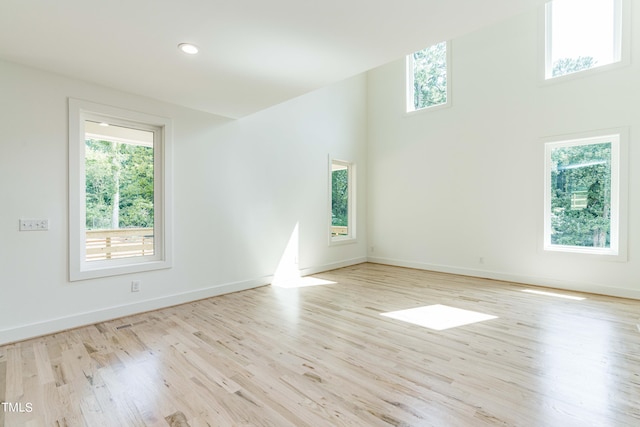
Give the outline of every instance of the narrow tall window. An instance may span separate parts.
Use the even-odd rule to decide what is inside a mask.
[[[165,158],[167,154],[170,122],[166,119],[76,100],[70,100],[70,280],[76,280],[170,267],[168,239],[169,229],[167,200],[169,196],[166,186],[169,172]]]
[[[545,149],[546,158],[545,219],[545,249],[551,250],[612,255],[619,255],[620,191],[619,155],[620,147],[620,134],[547,143]]]
[[[554,0],[545,4],[545,78],[549,79],[618,62],[622,60],[622,0]]]
[[[354,208],[354,200],[355,196],[354,187],[354,164],[338,160],[330,160],[330,192],[331,196],[330,207],[330,241],[334,242],[347,241],[355,239]]]
[[[446,105],[450,99],[450,71],[448,65],[449,51],[450,51],[448,42],[441,42],[407,56],[407,112],[410,112],[432,107]]]

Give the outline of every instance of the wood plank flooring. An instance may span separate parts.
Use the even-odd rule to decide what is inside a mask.
[[[574,300],[522,292],[530,286],[371,264],[363,264],[313,276],[323,285],[284,288],[268,286],[85,327],[0,348],[0,426],[183,426],[563,426],[639,426],[640,416],[640,301],[548,290],[587,299]],[[437,304],[489,314],[498,318],[440,331],[385,317],[380,313]]]

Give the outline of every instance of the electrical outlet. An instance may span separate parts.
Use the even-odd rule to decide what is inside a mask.
[[[49,228],[49,223],[48,219],[19,219],[19,231],[47,231]]]
[[[139,280],[135,280],[131,282],[131,292],[139,292],[141,283]]]

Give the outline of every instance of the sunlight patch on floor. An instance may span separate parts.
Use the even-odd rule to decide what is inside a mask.
[[[498,318],[495,316],[481,313],[452,307],[444,305],[437,304],[433,305],[420,307],[385,313],[381,313],[381,315],[432,329],[439,331],[483,321]]]
[[[563,294],[549,292],[530,289],[525,289],[521,291],[523,292],[530,293],[539,295],[550,296],[567,299],[576,300],[583,300],[587,298],[575,296]]]
[[[272,286],[284,288],[298,288],[314,286],[328,285],[332,284],[336,284],[337,282],[321,279],[313,277],[290,277],[286,278],[283,278],[276,280],[272,283]]]

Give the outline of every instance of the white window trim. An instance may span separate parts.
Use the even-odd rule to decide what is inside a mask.
[[[627,261],[628,188],[628,148],[629,132],[627,128],[615,128],[591,132],[544,138],[544,187],[543,240],[542,248],[545,253],[560,253],[584,256],[610,261]],[[551,245],[551,181],[551,150],[556,147],[603,143],[611,141],[611,213],[610,248],[596,248],[560,245]]]
[[[68,105],[69,109],[69,280],[74,281],[169,268],[172,266],[172,247],[171,243],[172,219],[172,174],[171,161],[172,139],[172,124],[171,119],[71,98]],[[86,250],[85,197],[85,140],[84,121],[93,117],[108,117],[110,122],[143,128],[159,128],[160,140],[154,147],[154,235],[154,244],[156,249],[153,256],[137,257],[87,262],[85,258]]]
[[[447,82],[447,102],[433,106],[429,106],[418,109],[414,109],[413,105],[414,93],[414,87],[413,82],[414,78],[413,69],[413,54],[406,55],[405,68],[405,102],[404,115],[405,117],[412,116],[429,111],[430,112],[451,107],[452,105],[452,43],[449,39],[446,43]]]
[[[329,245],[332,246],[353,243],[357,242],[356,235],[356,174],[356,165],[352,162],[335,159],[329,156],[328,169],[328,225]],[[331,231],[332,229],[332,168],[334,163],[347,167],[348,175],[348,235],[344,236],[333,236]]]
[[[590,76],[628,66],[630,65],[631,49],[631,2],[628,0],[615,0],[615,6],[614,15],[617,22],[615,29],[614,39],[619,46],[619,53],[620,57],[614,62],[567,74],[555,77],[551,77],[551,39],[552,35],[551,26],[546,24],[551,21],[551,1],[547,2],[540,7],[539,19],[539,44],[539,75],[538,80],[541,85],[550,85],[565,82]]]

